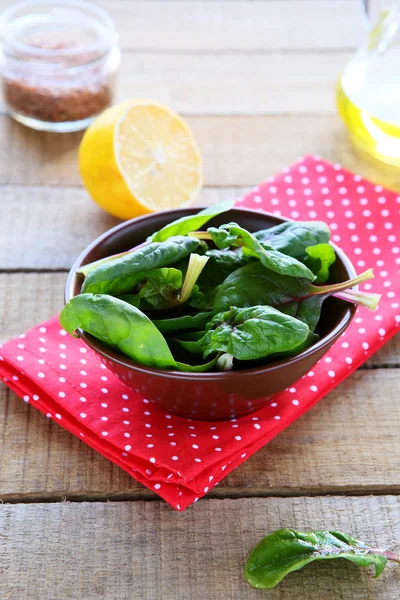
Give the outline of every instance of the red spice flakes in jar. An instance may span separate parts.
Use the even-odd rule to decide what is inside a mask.
[[[0,34],[3,46],[3,57],[2,66],[4,98],[11,115],[24,124],[37,129],[52,131],[73,131],[86,128],[96,116],[109,106],[112,100],[116,72],[119,65],[120,55],[113,24],[108,15],[101,10],[84,2],[37,2],[23,2],[7,10],[0,20]]]

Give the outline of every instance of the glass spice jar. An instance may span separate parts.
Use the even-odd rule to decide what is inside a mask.
[[[3,95],[10,114],[18,121],[34,129],[57,132],[67,132],[85,129],[95,117],[111,104],[115,85],[115,77],[120,61],[117,33],[113,22],[106,12],[91,4],[78,0],[62,0],[43,2],[35,0],[26,0],[10,6],[0,17],[0,36],[1,46],[0,71],[3,78]]]

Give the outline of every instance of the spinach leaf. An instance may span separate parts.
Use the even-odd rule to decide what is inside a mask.
[[[141,364],[162,369],[177,369],[183,371],[201,372],[209,370],[216,364],[218,356],[214,357],[211,361],[205,364],[196,366],[188,365],[175,361],[164,337],[148,317],[137,308],[117,298],[107,295],[80,294],[69,301],[60,314],[60,323],[65,330],[71,333],[80,328],[112,347],[121,351],[124,355]]]
[[[208,231],[217,247],[223,249],[234,245],[241,246],[245,255],[251,256],[259,259],[264,266],[277,273],[292,277],[300,277],[312,281],[315,279],[314,274],[303,263],[292,257],[275,250],[259,241],[251,233],[240,227],[236,223],[231,223],[217,228],[208,228]]]
[[[194,339],[192,340],[188,339],[174,338],[173,342],[181,348],[189,353],[194,354],[203,355],[203,345],[202,341],[205,334],[205,332],[198,332],[202,334],[200,339]],[[193,336],[196,337],[198,336]]]
[[[228,310],[231,306],[242,307],[248,307],[258,305],[267,305],[276,306],[286,302],[290,302],[294,298],[298,298],[305,294],[309,287],[310,283],[308,280],[301,278],[295,278],[279,274],[265,267],[258,261],[239,268],[227,277],[217,290],[212,310],[216,313]]]
[[[309,332],[308,326],[300,321],[282,313],[269,306],[253,306],[249,308],[239,308],[233,307],[227,312],[216,315],[208,326],[208,330],[203,339],[197,343],[202,346],[204,357],[214,352],[228,353],[238,360],[253,360],[266,357],[270,355],[294,349],[307,339]]]
[[[75,331],[78,327],[102,341],[118,349],[124,354],[135,361],[149,366],[167,369],[175,368],[175,361],[164,338],[147,316],[135,307],[111,296],[105,295],[80,294],[71,299],[61,312],[60,321],[65,330],[71,333]]]
[[[284,359],[285,358],[289,358],[297,355],[316,343],[320,339],[319,335],[318,335],[311,331],[309,331],[308,337],[300,344],[291,350],[275,354],[268,357],[268,363]]]
[[[168,308],[176,304],[182,284],[182,272],[172,267],[166,267],[153,270],[146,274],[146,284],[140,290],[138,296],[140,300],[144,300],[150,308],[159,310]]]
[[[303,261],[310,270],[316,275],[315,284],[322,284],[327,282],[329,278],[329,269],[336,259],[335,249],[328,243],[324,243],[311,246],[306,248],[306,257]]]
[[[252,257],[246,256],[243,253],[241,247],[234,250],[230,250],[212,249],[207,251],[206,254],[209,258],[208,262],[201,274],[198,280],[198,285],[202,291],[208,290],[217,286],[225,280],[227,276],[242,266],[243,266],[254,260]]]
[[[89,272],[100,266],[104,264],[112,261],[116,259],[127,255],[136,250],[136,247],[127,251],[106,257],[90,263],[84,265],[77,269],[77,273],[82,275],[87,276]]]
[[[300,300],[296,300],[277,306],[278,310],[283,313],[291,316],[307,324],[311,332],[314,332],[320,318],[322,305],[327,296],[328,295],[319,295],[310,297]]]
[[[179,335],[179,341],[197,341],[203,338],[206,333],[205,329],[202,330],[192,331],[181,332],[177,335]]]
[[[103,293],[117,296],[131,291],[136,284],[146,278],[146,273],[154,269],[171,266],[193,252],[207,249],[205,243],[193,237],[178,236],[170,238],[166,242],[145,244],[134,251],[99,266],[89,272],[83,283],[81,293]]]
[[[214,217],[233,208],[236,200],[227,200],[204,209],[196,214],[181,218],[167,225],[152,236],[150,241],[157,242],[161,242],[166,240],[172,236],[181,235],[186,235],[197,230]]]
[[[189,330],[200,330],[204,328],[207,322],[211,321],[212,315],[212,311],[208,312],[200,312],[194,315],[184,315],[177,317],[167,319],[153,320],[154,325],[163,333],[174,333],[178,331]]]
[[[239,269],[230,275],[218,288],[213,307],[215,313],[228,310],[230,306],[237,306],[270,305],[276,307],[292,301],[319,295],[327,296],[336,294],[374,277],[371,269],[353,279],[337,284],[317,286],[305,279],[285,276],[265,268],[259,263],[252,263]]]
[[[299,222],[286,222],[268,229],[258,231],[254,235],[258,240],[267,244],[274,249],[291,256],[300,260],[304,257],[305,253],[307,247],[319,244],[328,243],[330,238],[330,230],[326,223],[317,221],[307,222]]]
[[[139,294],[135,294],[131,293],[133,294],[124,294],[120,296],[118,296],[119,299],[137,308],[141,307],[140,306],[141,300]]]
[[[203,311],[210,311],[213,307],[214,299],[217,292],[218,288],[213,288],[200,290],[199,286],[195,285],[193,291],[188,301],[187,300],[187,305],[195,309]]]
[[[292,529],[279,529],[261,540],[251,553],[245,567],[245,578],[254,588],[272,589],[289,573],[295,571],[316,560],[329,560],[339,558],[344,558],[362,567],[375,566],[375,577],[379,576],[383,571],[389,559],[400,564],[400,557],[391,552],[372,548],[360,541],[344,533],[333,531],[321,531],[306,533],[299,532]]]
[[[235,250],[231,250],[227,249],[223,250],[219,249],[212,249],[207,251],[206,254],[209,258],[209,264],[224,270],[231,272],[236,269],[247,264],[251,261],[250,257],[244,255],[241,248],[236,248]]]
[[[185,275],[178,269],[172,267],[153,270],[146,274],[146,282],[141,288],[138,295],[140,301],[139,305],[131,300],[130,303],[143,309],[153,309],[162,310],[170,309],[186,302],[192,296],[192,292],[197,293],[198,287],[194,284],[208,260],[207,256],[202,256],[192,253],[185,269]]]

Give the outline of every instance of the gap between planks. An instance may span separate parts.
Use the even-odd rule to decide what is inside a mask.
[[[383,496],[387,495],[400,496],[400,484],[396,486],[349,486],[344,489],[326,486],[321,486],[320,488],[276,489],[254,488],[250,490],[226,488],[222,489],[214,488],[200,500],[207,501],[215,499],[226,500],[232,500],[246,498],[301,498],[306,497],[310,498],[329,497],[347,497],[351,496],[358,497]],[[142,490],[128,492],[124,491],[108,493],[90,493],[58,494],[52,493],[12,494],[0,496],[0,505],[28,504],[71,503],[89,502],[93,503],[114,502],[139,501],[149,502],[162,501],[160,497],[144,486]]]

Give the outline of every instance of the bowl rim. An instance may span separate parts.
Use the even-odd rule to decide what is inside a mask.
[[[235,371],[221,372],[210,372],[198,373],[159,369],[136,363],[131,359],[108,348],[103,343],[81,329],[77,328],[78,335],[90,348],[107,360],[111,360],[131,370],[136,370],[148,375],[180,380],[193,379],[213,381],[212,380],[220,381],[226,377],[239,379],[245,375],[272,373],[279,370],[281,366],[290,366],[310,357],[324,347],[328,349],[333,342],[349,325],[355,314],[357,308],[355,304],[349,303],[345,314],[335,327],[329,333],[307,349],[292,357],[273,362],[268,364]],[[207,206],[185,207],[176,209],[151,213],[122,222],[103,233],[90,243],[80,254],[72,266],[68,274],[64,291],[64,300],[65,304],[74,297],[73,288],[77,276],[76,272],[88,254],[96,247],[118,231],[128,228],[133,224],[163,213],[171,214],[173,222],[175,214],[184,211],[203,210]],[[233,206],[228,212],[232,210],[253,215],[258,215],[262,214],[278,224],[284,222],[293,222],[297,220],[280,216],[264,211]],[[344,265],[350,277],[356,276],[356,271],[352,263],[344,251],[335,244],[330,242]]]

